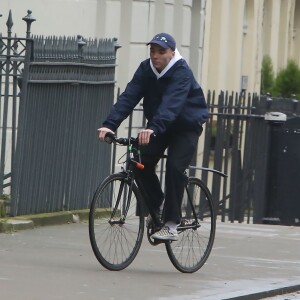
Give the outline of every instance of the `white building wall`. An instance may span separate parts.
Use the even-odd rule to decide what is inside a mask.
[[[288,58],[293,58],[300,62],[300,7],[299,0],[158,0],[7,0],[1,0],[0,12],[4,15],[0,20],[0,32],[6,33],[6,22],[9,9],[12,10],[14,23],[13,32],[20,36],[24,36],[26,31],[25,24],[21,19],[26,15],[27,9],[31,9],[37,21],[32,24],[32,33],[38,35],[69,35],[73,36],[80,34],[87,38],[117,37],[122,48],[118,51],[117,85],[123,90],[140,61],[148,57],[148,50],[145,45],[155,33],[165,31],[173,34],[177,41],[179,50],[190,64],[197,78],[201,83],[205,91],[209,89],[240,91],[242,75],[248,77],[248,92],[259,92],[260,86],[260,74],[261,60],[264,54],[271,55],[275,72],[286,65]]]
[[[0,32],[6,32],[6,27],[5,25],[9,10],[11,8],[14,22],[13,32],[20,36],[25,36],[26,29],[25,22],[21,20],[27,14],[27,10],[30,9],[33,11],[33,16],[38,20],[32,24],[32,33],[39,35],[53,35],[64,36],[81,34],[88,37],[95,37],[95,32],[97,15],[96,14],[97,0],[25,0],[1,0],[0,8],[0,12],[3,16],[0,20]]]
[[[294,10],[293,23],[294,25],[292,30],[291,41],[291,54],[290,56],[294,58],[298,63],[299,66],[300,64],[300,1],[298,0],[296,1],[295,2]]]
[[[276,71],[278,68],[278,60],[279,48],[278,50],[279,43],[280,23],[280,4],[281,0],[271,0],[273,1],[268,0],[270,3],[271,8],[270,10],[271,14],[270,19],[271,17],[270,24],[271,28],[270,33],[270,48],[265,50],[270,51],[270,55],[272,59],[274,68]],[[265,39],[268,39],[268,36],[264,36]]]
[[[262,48],[263,50],[262,41],[262,28],[261,24],[263,23],[263,2],[260,0],[246,0],[244,7],[244,14],[242,24],[242,36],[241,67],[241,71],[240,75],[246,77],[247,81],[247,91],[252,92],[258,92],[260,89],[261,63],[262,59]]]

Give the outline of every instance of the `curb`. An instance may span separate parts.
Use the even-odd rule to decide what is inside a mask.
[[[9,219],[5,221],[1,220],[0,223],[0,233],[7,233],[17,231],[24,229],[33,229],[34,227],[33,221],[29,220],[21,220]]]
[[[275,289],[271,290],[268,290],[251,294],[244,295],[235,297],[227,298],[223,300],[256,300],[283,295],[284,295],[300,291],[300,284],[295,284],[297,285],[288,286]]]
[[[30,215],[19,216],[11,218],[4,218],[0,219],[0,233],[8,233],[21,230],[32,229],[36,227],[55,225],[59,225],[71,223],[77,223],[81,220],[88,220],[89,211],[87,208],[86,210],[66,211],[59,212],[38,214]]]

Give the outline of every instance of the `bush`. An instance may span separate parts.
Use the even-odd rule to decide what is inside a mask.
[[[300,70],[295,61],[291,60],[289,60],[286,68],[281,70],[277,75],[275,82],[274,89],[274,95],[276,96],[280,96],[285,98],[289,98],[294,97],[291,95],[296,95],[297,100],[298,99],[300,98]]]

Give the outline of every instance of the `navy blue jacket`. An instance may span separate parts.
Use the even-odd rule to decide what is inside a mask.
[[[114,131],[118,128],[122,121],[126,119],[138,103],[143,98],[143,103],[144,113],[148,121],[147,128],[153,130],[156,135],[161,135],[170,129],[187,130],[197,130],[208,119],[208,111],[204,95],[200,86],[196,81],[191,70],[184,59],[178,60],[161,78],[157,79],[150,65],[150,58],[140,64],[132,79],[128,84],[124,92],[120,95],[118,100],[114,105],[109,115],[102,125]]]

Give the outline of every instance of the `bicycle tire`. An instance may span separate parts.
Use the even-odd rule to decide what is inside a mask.
[[[143,206],[140,194],[136,185],[132,184],[132,192],[129,209],[124,224],[110,222],[118,222],[121,218],[128,201],[129,184],[126,173],[117,173],[111,175],[104,180],[97,189],[94,195],[90,206],[89,219],[89,235],[92,248],[95,255],[100,264],[109,270],[114,271],[118,271],[123,269],[130,265],[136,256],[140,248],[142,242],[144,230],[144,221]],[[116,209],[116,213],[113,220],[112,215],[114,209]],[[119,198],[119,203],[116,202]]]
[[[209,256],[213,246],[215,236],[216,224],[216,220],[211,193],[205,184],[200,179],[192,177],[193,178],[189,178],[184,192],[182,204],[182,224],[194,224],[195,219],[191,211],[191,207],[187,199],[187,187],[192,197],[192,202],[195,209],[199,224],[198,229],[186,229],[178,232],[178,239],[179,240],[165,243],[166,250],[170,260],[176,269],[184,273],[192,273],[198,271],[204,264],[207,260]]]

